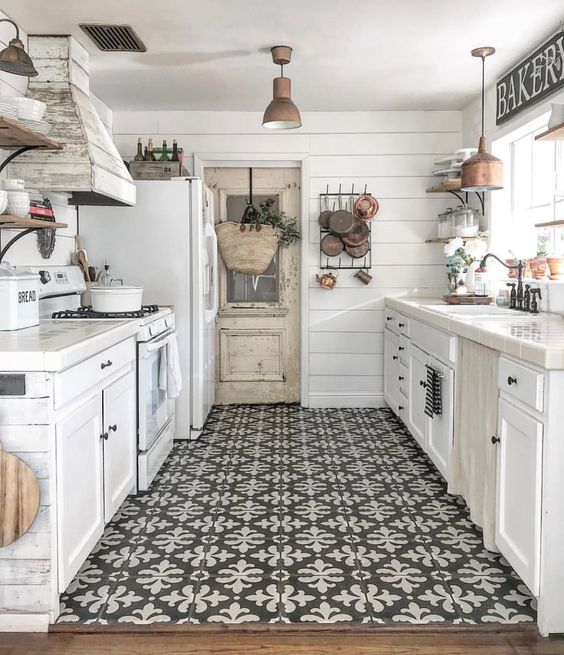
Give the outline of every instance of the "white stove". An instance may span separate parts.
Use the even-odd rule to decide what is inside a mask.
[[[40,276],[39,309],[42,327],[47,323],[53,334],[75,330],[84,332],[90,324],[100,326],[100,322],[133,321],[138,325],[137,343],[138,477],[138,490],[147,490],[172,448],[175,422],[175,402],[167,396],[167,362],[168,344],[176,338],[175,317],[170,307],[160,307],[156,305],[143,306],[139,312],[107,313],[94,312],[91,307],[80,307],[80,295],[87,289],[82,274],[77,266],[47,267],[31,267]]]

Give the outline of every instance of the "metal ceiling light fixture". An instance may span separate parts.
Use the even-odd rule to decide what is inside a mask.
[[[29,55],[25,51],[23,42],[19,39],[19,29],[16,23],[10,19],[0,19],[0,23],[5,22],[11,23],[15,27],[16,33],[16,37],[10,40],[9,45],[0,52],[0,70],[6,72],[17,75],[32,77],[37,76],[38,74]]]
[[[503,162],[498,158],[487,152],[485,134],[485,59],[495,53],[495,47],[480,47],[471,51],[472,56],[481,58],[482,62],[481,114],[481,133],[478,152],[468,159],[462,164],[461,185],[463,191],[473,191],[478,192],[498,190],[503,188]]]
[[[300,114],[298,109],[291,99],[291,80],[284,76],[283,66],[291,62],[292,47],[287,46],[276,46],[271,49],[273,62],[277,65],[281,65],[281,76],[273,79],[273,99],[268,106],[264,114],[263,121],[263,127],[271,129],[295,129],[302,125]]]

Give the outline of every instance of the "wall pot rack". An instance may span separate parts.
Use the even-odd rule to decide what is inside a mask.
[[[0,116],[0,149],[14,150],[0,165],[0,173],[17,157],[25,152],[36,149],[55,150],[62,150],[62,145],[41,134],[31,131],[12,119]],[[8,241],[0,250],[0,264],[8,251],[15,243],[28,234],[39,230],[46,229],[66,228],[67,224],[53,221],[19,217],[8,215],[0,215],[0,229],[21,230],[18,234]]]

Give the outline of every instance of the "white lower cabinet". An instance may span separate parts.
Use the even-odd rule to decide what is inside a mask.
[[[440,415],[435,415],[431,418],[426,416],[427,421],[426,426],[427,430],[426,437],[426,452],[445,479],[448,480],[448,470],[453,441],[454,425],[454,371],[432,357],[429,365],[443,376],[441,380],[441,388],[442,410]]]
[[[109,522],[119,507],[136,484],[136,384],[135,373],[131,371],[113,383],[103,391],[103,430],[104,490],[104,521]]]
[[[66,589],[102,535],[105,524],[109,521],[128,494],[135,490],[137,437],[136,414],[136,379],[134,366],[132,362],[120,377],[114,376],[105,387],[92,390],[91,395],[76,407],[56,422],[57,478],[57,496],[58,588],[60,593]]]
[[[416,346],[410,343],[409,350],[409,393],[410,401],[407,425],[412,435],[422,448],[425,449],[425,440],[426,424],[428,418],[425,414],[426,381],[427,373],[426,365],[429,359],[428,355]]]
[[[101,440],[102,416],[102,405],[100,397],[96,395],[79,407],[56,426],[58,526],[59,591],[64,591],[103,533],[104,522],[103,465]]]
[[[534,595],[539,595],[541,529],[542,454],[543,444],[543,423],[530,416],[503,398],[499,402],[498,424],[497,487],[496,527],[496,544],[500,550]]]
[[[398,348],[399,344],[399,336],[386,328],[384,337],[385,341],[384,372],[384,396],[386,401],[396,414],[401,404],[401,398],[399,386],[399,379],[400,361]]]

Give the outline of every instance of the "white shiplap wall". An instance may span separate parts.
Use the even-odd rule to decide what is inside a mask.
[[[309,315],[306,320],[309,337],[309,390],[311,406],[374,406],[383,404],[383,300],[386,295],[413,292],[438,294],[445,285],[444,262],[441,246],[424,244],[425,239],[435,236],[437,212],[454,203],[452,198],[426,195],[425,190],[431,181],[429,173],[436,158],[461,146],[461,118],[459,112],[430,111],[412,112],[303,112],[303,128],[290,133],[270,133],[261,128],[262,115],[257,112],[139,112],[115,111],[113,115],[114,138],[120,151],[126,159],[134,153],[137,137],[152,138],[158,145],[165,137],[170,144],[175,137],[187,153],[236,153],[251,161],[254,154],[275,156],[287,153],[305,153],[309,155],[309,215],[304,222],[304,237],[309,243]],[[348,190],[353,182],[357,189],[367,187],[380,200],[380,211],[373,225],[373,283],[364,288],[349,270],[340,274],[338,288],[330,292],[319,289],[315,282],[319,259],[319,233],[317,223],[319,196],[329,183],[331,191],[336,191],[340,183]],[[187,168],[193,171],[193,160],[188,157]]]

